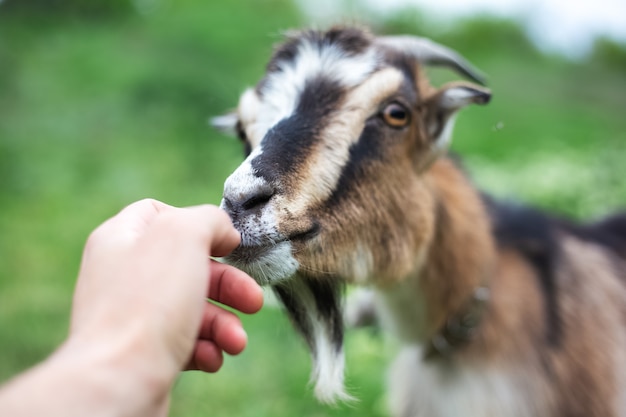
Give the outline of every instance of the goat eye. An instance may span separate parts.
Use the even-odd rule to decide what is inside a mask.
[[[394,127],[404,127],[408,125],[409,121],[409,113],[407,109],[403,106],[397,103],[389,103],[384,109],[382,113],[383,119],[389,126]]]

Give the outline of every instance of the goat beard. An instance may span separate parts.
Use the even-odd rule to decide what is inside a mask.
[[[313,367],[311,378],[315,385],[315,395],[321,401],[327,403],[334,403],[338,400],[346,401],[352,399],[344,390],[344,358],[343,345],[344,329],[342,305],[342,299],[344,286],[339,279],[319,279],[298,275],[288,281],[274,286],[273,290],[283,305],[293,325],[305,340],[311,352]]]

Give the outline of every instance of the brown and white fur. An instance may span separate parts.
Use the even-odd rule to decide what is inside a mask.
[[[355,322],[370,316],[399,338],[402,347],[389,373],[389,399],[393,415],[403,417],[503,416],[626,417],[626,216],[617,216],[594,225],[577,225],[528,208],[503,204],[479,193],[457,162],[446,155],[456,111],[467,105],[488,103],[490,91],[469,82],[454,82],[437,89],[429,84],[421,65],[445,65],[480,84],[482,77],[458,53],[425,39],[405,36],[379,38],[357,28],[334,28],[327,31],[309,31],[293,34],[276,50],[260,83],[243,94],[236,112],[216,119],[214,124],[238,133],[250,153],[240,167],[226,180],[222,205],[243,237],[240,247],[225,260],[250,273],[262,284],[271,286],[312,352],[316,396],[326,402],[349,398],[343,387],[343,326],[342,287],[347,283],[370,289],[365,304],[352,306],[347,315]]]

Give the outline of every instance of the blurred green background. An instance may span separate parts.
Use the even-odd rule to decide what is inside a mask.
[[[240,93],[259,79],[272,49],[284,30],[311,25],[311,20],[290,0],[183,1],[129,0],[93,1],[66,0],[3,0],[0,11],[0,383],[44,358],[66,335],[71,295],[84,241],[94,227],[132,201],[150,196],[175,205],[219,203],[223,181],[242,159],[241,144],[210,130],[207,119],[235,106]],[[597,217],[624,206],[626,198],[626,47],[608,39],[598,39],[590,56],[575,62],[538,52],[517,22],[480,16],[461,20],[442,28],[416,9],[407,9],[381,18],[349,1],[348,14],[315,25],[363,21],[382,33],[413,33],[428,36],[457,49],[488,74],[494,98],[490,106],[467,109],[459,118],[453,148],[462,155],[479,185],[495,194],[525,201],[577,218]],[[268,305],[259,315],[244,318],[250,337],[249,349],[238,358],[229,358],[219,375],[184,374],[175,387],[172,416],[384,416],[384,371],[391,350],[381,338],[368,331],[351,331],[347,338],[348,390],[361,400],[355,404],[330,407],[317,404],[307,383],[310,367],[307,351],[279,310]],[[444,70],[431,74],[438,82],[455,77]]]

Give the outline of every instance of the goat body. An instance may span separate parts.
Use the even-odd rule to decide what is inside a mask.
[[[349,398],[343,387],[343,326],[342,287],[347,283],[369,288],[361,303],[348,305],[347,318],[354,323],[375,319],[399,339],[402,347],[389,372],[389,395],[391,412],[397,417],[496,416],[626,416],[626,216],[618,216],[595,225],[580,226],[552,218],[534,210],[500,203],[478,192],[455,160],[446,156],[456,112],[467,105],[488,103],[490,91],[474,83],[454,82],[437,89],[428,83],[421,65],[445,65],[481,84],[482,76],[456,52],[420,37],[377,37],[357,28],[335,28],[324,32],[307,31],[291,35],[275,52],[260,83],[243,94],[236,112],[216,119],[217,126],[237,132],[250,151],[245,161],[226,181],[222,205],[243,237],[241,246],[225,259],[273,289],[312,352],[317,397],[326,402]]]

